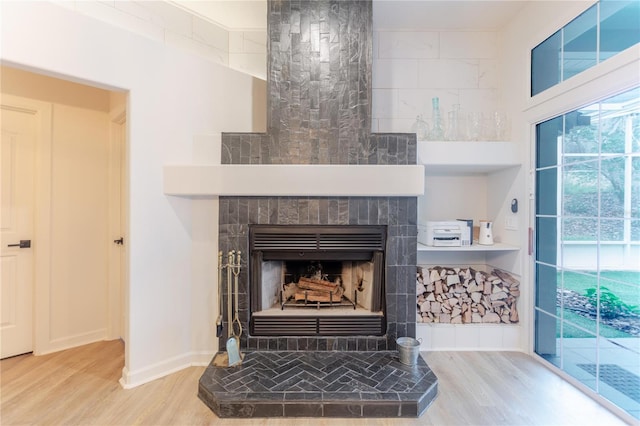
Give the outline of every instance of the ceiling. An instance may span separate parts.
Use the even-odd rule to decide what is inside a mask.
[[[491,1],[477,0],[374,0],[373,17],[375,30],[416,30],[420,29],[465,30],[494,30],[503,28],[528,2],[520,0],[495,0]],[[172,0],[171,3],[219,25],[230,31],[266,30],[266,0]]]

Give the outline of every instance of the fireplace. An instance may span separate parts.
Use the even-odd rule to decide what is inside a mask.
[[[240,292],[239,318],[245,331],[241,338],[241,348],[250,351],[366,351],[395,349],[397,336],[415,336],[415,280],[417,257],[417,197],[390,194],[383,196],[340,196],[338,190],[335,196],[220,196],[219,201],[219,249],[225,252],[237,249],[247,254],[248,261],[239,274]],[[268,1],[267,128],[266,133],[222,133],[221,163],[231,165],[337,165],[356,168],[365,165],[416,165],[416,134],[371,133],[372,33],[372,2],[357,0],[297,2],[299,1]],[[284,251],[281,247],[254,247],[256,233],[271,238],[283,232],[290,236],[301,231],[304,237],[322,235],[321,229],[332,238],[374,230],[381,245],[373,248],[340,248],[304,250],[304,259],[300,259],[300,247]],[[280,289],[303,275],[300,270],[321,269],[334,282],[340,276],[344,306],[336,306],[331,295],[328,302],[304,300],[282,307]],[[353,290],[354,283],[346,283],[348,274],[355,275],[356,285],[359,273],[376,275],[364,291]],[[260,276],[269,276],[272,284],[266,288],[256,280]],[[220,337],[220,348],[225,348],[225,338]]]
[[[338,191],[332,196],[276,195],[219,197],[219,249],[223,252],[240,250],[248,260],[239,273],[239,320],[244,331],[239,341],[245,356],[241,367],[219,368],[211,364],[200,379],[199,396],[219,417],[418,417],[437,396],[437,380],[422,358],[412,367],[400,363],[394,351],[397,337],[415,336],[416,312],[417,198],[393,193],[372,197],[366,192],[344,196]],[[266,133],[223,133],[221,163],[232,165],[337,165],[356,168],[365,165],[416,165],[416,134],[371,133],[372,2],[363,0],[305,1],[269,0],[268,5],[268,128]],[[225,349],[226,338],[220,337],[220,349]],[[248,184],[266,185],[255,178]],[[372,184],[363,178],[362,186]]]
[[[252,225],[249,232],[250,322],[250,332],[254,336],[383,336],[386,330],[384,295],[386,226],[356,225],[335,226],[319,225]]]

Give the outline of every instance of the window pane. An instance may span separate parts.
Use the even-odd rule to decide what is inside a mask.
[[[562,346],[563,368],[566,372],[591,388],[596,389],[596,379],[595,374],[597,339],[595,335],[564,321],[562,327]]]
[[[561,363],[559,346],[558,348],[556,336],[559,320],[555,317],[536,310],[535,315],[535,352],[545,359],[559,367],[562,367]]]
[[[596,49],[597,51],[597,5],[594,5],[564,27],[563,75],[562,79],[565,80],[597,64]]]
[[[603,396],[622,408],[627,411],[637,413],[640,409],[640,401],[636,396],[638,390],[637,377],[640,376],[640,362],[638,362],[637,343],[637,338],[618,338],[614,339],[600,339],[599,344],[599,381],[600,379],[599,391]],[[636,385],[628,386],[635,381]],[[635,396],[635,400],[629,396]]]
[[[632,135],[631,137],[632,141],[632,145],[631,152],[636,153],[640,153],[640,89],[636,90],[637,95],[635,97],[636,102],[634,106],[635,107],[630,115],[632,122],[631,126],[632,128]]]
[[[632,90],[605,100],[600,103],[600,128],[602,140],[601,152],[606,153],[625,153],[625,147],[626,137],[631,135],[626,133],[632,131],[632,125],[631,116],[638,107],[638,99],[636,96],[639,94],[637,90]]]
[[[557,218],[536,218],[536,246],[537,260],[552,265],[557,265]]]
[[[533,96],[548,88],[553,86],[561,81],[560,63],[561,57],[561,31],[558,31],[551,36],[532,50],[531,63],[531,95]]]
[[[597,218],[563,218],[562,239],[564,241],[597,241],[598,220]]]
[[[537,147],[536,164],[537,168],[553,166],[558,164],[558,139],[561,135],[562,131],[562,117],[557,117],[555,118],[536,125],[537,141]]]
[[[600,219],[600,241],[622,241],[624,237],[624,219]]]
[[[599,181],[601,202],[600,217],[610,217],[624,218],[625,166],[625,161],[624,157],[617,157],[615,158],[606,158],[601,160],[600,165],[600,181]]]
[[[537,197],[536,199],[537,209],[537,214],[542,215],[557,215],[558,212],[557,207],[557,168],[552,168],[550,169],[540,170],[536,172]]]
[[[631,160],[632,164],[631,191],[631,218],[640,218],[640,157],[636,157]]]
[[[602,61],[632,46],[640,41],[640,3],[636,0],[618,1],[620,0],[605,0],[600,2],[600,60]]]
[[[602,271],[601,275],[600,286],[601,295],[600,304],[609,306],[601,306],[601,312],[607,309],[611,312],[601,317],[623,315],[627,316],[636,313],[640,306],[640,271]],[[603,297],[603,293],[611,293]]]
[[[631,220],[631,241],[637,242],[640,241],[640,220]]]
[[[597,158],[589,157],[572,157],[576,162],[563,167],[563,210],[562,214],[566,216],[591,217],[597,217],[598,213],[598,163]],[[580,159],[590,161],[577,162]]]
[[[563,140],[563,153],[576,153],[580,154],[587,153],[591,153],[595,154],[599,152],[598,135],[597,123],[592,123],[592,116],[597,114],[599,110],[598,104],[587,107],[580,110],[565,114],[565,132]]]
[[[536,292],[536,307],[537,307],[549,313],[554,313],[556,310],[556,294],[558,286],[558,279],[559,273],[556,267],[536,263],[536,275],[537,279]]]

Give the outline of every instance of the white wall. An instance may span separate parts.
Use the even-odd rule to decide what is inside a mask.
[[[252,115],[251,95],[252,79],[199,57],[133,34],[53,4],[36,2],[2,2],[2,60],[9,64],[105,88],[129,91],[128,119],[129,219],[129,250],[130,280],[128,292],[129,319],[123,385],[133,386],[202,360],[202,353],[212,354],[216,349],[212,331],[214,310],[201,307],[213,303],[210,292],[212,280],[206,283],[206,271],[215,270],[215,255],[201,261],[205,264],[192,265],[193,227],[192,200],[168,197],[162,193],[162,165],[170,163],[188,163],[192,161],[192,142],[194,135],[214,131],[251,131]],[[199,314],[192,316],[196,299],[199,303],[195,310]],[[214,224],[218,217],[210,217]]]

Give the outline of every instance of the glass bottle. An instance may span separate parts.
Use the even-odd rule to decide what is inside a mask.
[[[429,136],[429,129],[427,123],[423,118],[422,115],[418,115],[416,118],[415,128],[415,132],[417,136],[417,140],[427,140]]]
[[[439,98],[435,96],[432,100],[432,127],[429,140],[441,141],[444,140],[444,128],[441,115],[439,104]]]
[[[460,104],[454,104],[451,110],[448,114],[448,124],[446,134],[446,140],[451,141],[455,141],[462,140],[460,128]]]

